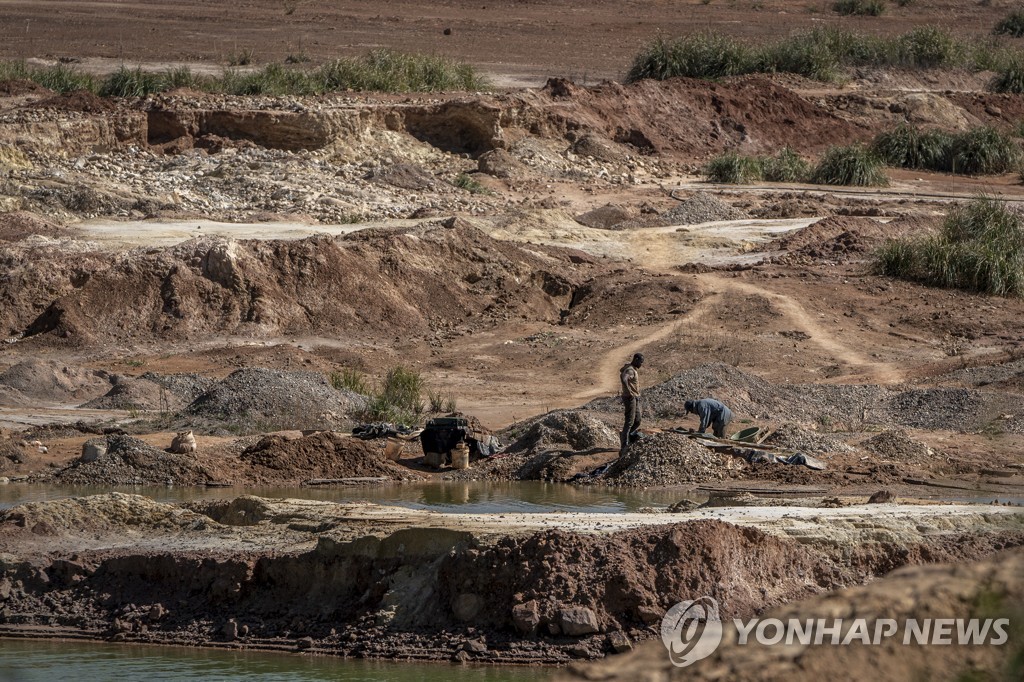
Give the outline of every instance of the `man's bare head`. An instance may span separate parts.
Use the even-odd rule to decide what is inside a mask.
[[[640,368],[644,361],[644,356],[640,353],[635,353],[633,356],[630,364],[636,368]]]

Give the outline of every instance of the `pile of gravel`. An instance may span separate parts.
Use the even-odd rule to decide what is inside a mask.
[[[346,423],[356,411],[365,407],[366,397],[348,390],[333,388],[325,375],[313,372],[293,372],[260,368],[247,368],[238,370],[212,386],[189,405],[186,411],[191,415],[229,423],[241,423],[262,428],[315,429],[329,428]]]
[[[618,447],[618,435],[614,432],[602,421],[580,410],[564,410],[551,412],[541,416],[512,425],[500,435],[501,440],[512,442],[504,451],[511,454],[530,453],[555,449],[579,452],[597,448]]]
[[[942,429],[949,430],[973,430],[982,426],[979,422],[984,411],[982,398],[977,392],[961,388],[933,388],[903,391],[892,395],[886,409],[894,415],[894,421],[900,425],[930,430]]]
[[[669,432],[664,432],[645,437],[630,447],[626,455],[616,460],[597,482],[620,486],[640,487],[673,485],[687,483],[698,483],[720,480],[725,477],[726,463],[722,456],[682,435]]]
[[[106,446],[106,451],[91,462],[79,458],[53,476],[54,482],[64,484],[147,485],[201,485],[211,480],[211,476],[198,462],[194,454],[181,454],[169,453],[149,445],[142,440],[125,435],[113,435],[93,442]]]
[[[925,444],[912,438],[903,429],[895,429],[882,432],[861,443],[862,448],[882,459],[904,462],[917,461],[935,456],[935,452]]]
[[[710,194],[705,192],[696,192],[690,197],[658,217],[667,225],[690,225],[716,221],[737,220],[748,218],[748,215]]]
[[[149,372],[137,377],[115,375],[111,377],[112,388],[104,395],[85,403],[80,407],[94,409],[179,411],[194,401],[214,384],[214,380],[195,374],[180,374],[162,375]]]
[[[803,453],[845,453],[854,452],[855,448],[837,438],[804,428],[796,424],[787,422],[778,427],[764,439],[763,444]]]

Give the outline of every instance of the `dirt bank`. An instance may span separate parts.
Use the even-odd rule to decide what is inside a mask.
[[[610,654],[623,642],[650,639],[664,611],[678,600],[703,593],[717,597],[728,615],[747,616],[800,597],[864,581],[903,565],[977,558],[1024,542],[1020,517],[992,507],[989,515],[969,513],[969,507],[901,509],[900,514],[874,520],[864,512],[856,532],[836,535],[850,510],[758,511],[768,533],[750,525],[755,516],[719,510],[739,526],[700,514],[677,515],[674,523],[656,524],[649,514],[615,519],[608,515],[501,515],[442,515],[383,507],[245,498],[180,506],[162,505],[140,497],[114,494],[19,506],[0,514],[0,534],[6,549],[2,577],[0,634],[11,636],[78,636],[126,641],[302,650],[345,655],[515,662],[561,662]],[[790,521],[794,513],[803,519],[803,532]],[[553,521],[563,528],[536,529]]]

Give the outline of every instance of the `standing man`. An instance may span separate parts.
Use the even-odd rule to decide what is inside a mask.
[[[620,371],[621,392],[624,409],[624,423],[620,438],[620,457],[626,454],[631,437],[639,428],[641,422],[640,391],[639,376],[638,371],[644,361],[644,356],[640,353],[635,353],[632,358],[631,362],[623,366]]]
[[[712,427],[714,435],[719,438],[724,438],[724,432],[726,427],[732,419],[733,415],[730,409],[718,400],[710,399],[690,400],[684,402],[684,416],[691,413],[696,414],[700,420],[698,431],[704,434],[708,426]]]

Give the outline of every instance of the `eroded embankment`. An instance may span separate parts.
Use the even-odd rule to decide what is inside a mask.
[[[161,505],[142,497],[115,494],[18,506],[0,517],[4,552],[0,557],[0,636],[68,636],[140,642],[321,651],[342,655],[519,662],[597,658],[653,636],[664,612],[679,600],[704,595],[716,597],[728,617],[744,617],[803,597],[859,583],[903,565],[971,559],[1024,543],[1022,517],[997,507],[900,507],[898,513],[866,509],[752,509],[668,515],[446,515],[384,507],[244,498],[183,506]]]

